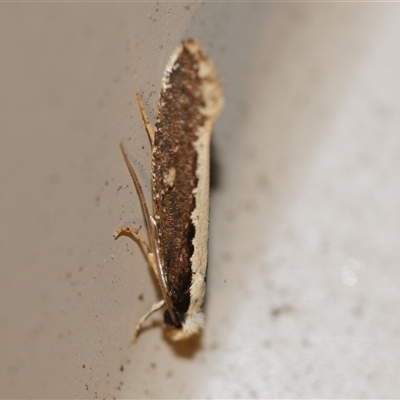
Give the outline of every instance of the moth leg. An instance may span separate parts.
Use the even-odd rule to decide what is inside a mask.
[[[162,308],[165,304],[164,300],[162,300],[158,302],[153,304],[151,308],[146,314],[141,317],[135,328],[135,330],[133,338],[133,342],[135,342],[136,341],[139,334],[145,321],[155,312]]]
[[[114,234],[114,238],[116,239],[122,235],[125,235],[131,237],[136,241],[137,241],[144,251],[148,261],[154,272],[157,278],[158,274],[158,270],[156,266],[155,261],[154,254],[151,252],[150,247],[147,243],[141,231],[137,229],[132,226],[123,226],[117,230]]]
[[[146,128],[147,134],[148,134],[151,145],[152,147],[154,144],[154,129],[151,124],[142,100],[141,94],[137,93],[136,95],[141,114]]]
[[[137,240],[141,246],[143,246],[144,249],[146,254],[151,253],[151,252],[150,248],[145,239],[141,231],[137,229],[132,226],[123,226],[119,228],[119,229],[115,231],[114,235],[113,235],[115,239],[117,239],[122,235],[126,235],[132,237],[135,241]]]

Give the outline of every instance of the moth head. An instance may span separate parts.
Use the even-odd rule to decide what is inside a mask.
[[[181,329],[182,327],[182,323],[184,316],[183,314],[179,313],[176,309],[172,308],[173,309],[166,309],[164,313],[164,322],[169,326],[177,329]]]
[[[186,314],[180,328],[172,325],[171,329],[168,329],[168,336],[174,341],[178,341],[187,339],[194,335],[198,334],[204,327],[205,319],[203,312],[199,312],[192,314]]]

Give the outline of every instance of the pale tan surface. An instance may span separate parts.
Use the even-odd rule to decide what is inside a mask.
[[[187,3],[46,3],[0,4],[1,187],[0,207],[1,285],[0,397],[5,398],[47,398],[314,397],[398,397],[400,360],[400,253],[399,249],[400,143],[400,4],[280,4],[210,3],[197,6]],[[135,100],[135,91],[143,92],[149,111],[155,104],[162,71],[173,48],[182,38],[192,36],[204,42],[221,72],[226,88],[227,106],[215,129],[215,155],[220,181],[212,196],[207,326],[201,342],[172,348],[157,327],[144,332],[135,346],[129,343],[135,322],[157,297],[142,254],[135,244],[123,238],[114,243],[112,232],[123,222],[143,223],[139,204],[117,145],[123,139],[149,194],[149,147]]]

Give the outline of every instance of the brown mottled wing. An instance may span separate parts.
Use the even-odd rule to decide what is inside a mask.
[[[187,311],[190,301],[190,289],[192,274],[190,260],[193,254],[193,240],[195,233],[195,228],[191,218],[192,213],[196,205],[193,192],[197,185],[196,170],[198,155],[194,145],[199,127],[204,126],[206,117],[200,111],[205,105],[201,89],[201,82],[198,72],[199,66],[193,54],[183,45],[181,51],[166,73],[160,95],[158,112],[156,120],[155,138],[152,168],[154,213],[158,228],[158,245],[167,283],[168,292],[175,310],[181,315]]]
[[[164,298],[167,309],[166,321],[178,327],[182,326],[186,336],[198,330],[201,324],[201,308],[204,300],[207,259],[209,202],[209,152],[211,133],[215,121],[223,106],[222,87],[218,79],[216,71],[199,43],[193,40],[186,40],[173,54],[164,73],[158,107],[156,121],[152,163],[152,179],[154,214],[157,225],[156,233],[160,267],[168,296]]]

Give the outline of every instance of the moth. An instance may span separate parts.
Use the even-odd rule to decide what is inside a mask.
[[[138,336],[145,321],[156,311],[164,308],[164,321],[168,327],[168,333],[173,340],[182,340],[198,333],[203,328],[205,319],[202,309],[205,295],[208,248],[210,147],[211,133],[215,122],[223,107],[223,90],[214,66],[199,42],[188,38],[173,53],[167,65],[163,75],[154,129],[152,126],[139,93],[137,99],[152,151],[151,173],[153,214],[149,210],[137,175],[121,143],[121,149],[124,159],[134,183],[142,208],[149,241],[146,241],[141,231],[132,226],[123,226],[114,233],[115,239],[124,234],[131,237],[141,245],[157,280],[162,296],[139,321],[135,328],[134,341]]]

